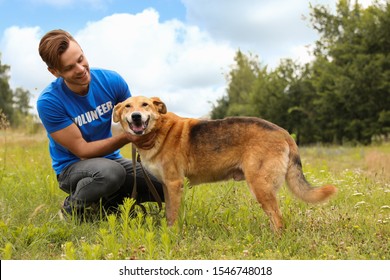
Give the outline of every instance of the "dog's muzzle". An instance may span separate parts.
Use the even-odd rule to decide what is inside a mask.
[[[132,118],[129,120],[127,120],[129,127],[136,135],[143,135],[148,126],[150,117],[149,115],[146,120],[144,120],[143,115],[139,112],[133,112],[130,117]]]

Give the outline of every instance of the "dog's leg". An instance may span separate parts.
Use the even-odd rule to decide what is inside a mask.
[[[263,190],[261,190],[257,189],[253,191],[257,200],[261,205],[264,211],[268,216],[270,218],[270,222],[272,230],[276,233],[280,234],[283,229],[283,225],[281,212],[280,211],[275,193],[271,191],[267,192]]]
[[[278,204],[276,194],[277,191],[282,184],[284,179],[283,173],[276,169],[274,164],[269,165],[263,164],[262,168],[256,172],[253,168],[250,172],[244,172],[247,179],[248,184],[252,193],[261,205],[263,210],[267,214],[270,219],[271,227],[274,232],[279,234],[283,230],[283,226],[282,217]],[[267,169],[267,166],[272,167]]]
[[[181,200],[182,195],[183,191],[183,180],[177,180],[175,181],[165,181],[164,188],[163,187],[165,200],[166,214],[167,221],[169,226],[171,226],[174,224],[178,217]]]

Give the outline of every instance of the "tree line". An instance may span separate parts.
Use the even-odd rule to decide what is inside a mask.
[[[390,3],[381,4],[377,2],[364,9],[358,3],[347,0],[338,0],[335,12],[322,5],[310,6],[310,23],[319,34],[319,39],[315,42],[312,62],[302,65],[290,59],[285,59],[275,69],[270,70],[259,62],[258,56],[251,54],[244,55],[239,49],[235,56],[235,62],[227,76],[228,85],[226,94],[215,103],[210,114],[213,119],[231,116],[255,116],[267,119],[283,127],[296,137],[297,143],[304,144],[321,142],[338,144],[349,143],[369,144],[375,139],[381,140],[388,138],[390,131]]]

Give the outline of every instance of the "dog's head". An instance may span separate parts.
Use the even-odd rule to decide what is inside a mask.
[[[135,96],[129,98],[122,102],[118,104],[114,107],[113,118],[113,122],[119,122],[124,130],[134,135],[143,135],[149,133],[153,128],[157,119],[160,117],[160,114],[165,114],[167,111],[165,104],[157,97],[148,98],[143,96]]]

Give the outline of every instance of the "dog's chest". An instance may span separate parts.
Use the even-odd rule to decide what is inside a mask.
[[[142,160],[142,163],[144,166],[148,171],[149,172],[159,180],[162,181],[162,169],[160,164],[157,164],[147,160]]]

